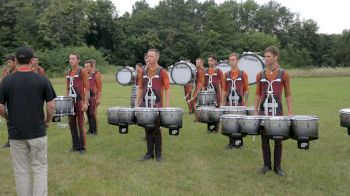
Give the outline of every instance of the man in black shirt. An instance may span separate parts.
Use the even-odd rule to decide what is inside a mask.
[[[0,85],[0,114],[6,119],[9,135],[11,156],[13,163],[17,195],[48,195],[47,180],[47,173],[48,169],[47,158],[47,142],[46,129],[51,121],[55,107],[54,99],[56,95],[52,87],[50,82],[47,78],[33,72],[29,63],[33,56],[33,52],[31,48],[25,47],[20,47],[16,53],[16,60],[18,64],[17,71],[3,79]],[[43,109],[44,102],[46,102],[46,120]],[[8,107],[6,112],[5,103]]]

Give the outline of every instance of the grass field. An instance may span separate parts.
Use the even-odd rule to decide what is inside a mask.
[[[52,124],[48,131],[49,145],[49,195],[56,195],[350,195],[350,139],[345,128],[339,126],[339,109],[350,106],[350,93],[349,89],[350,77],[292,78],[292,85],[294,114],[316,115],[320,117],[319,132],[320,140],[310,141],[311,149],[306,151],[297,149],[296,141],[291,139],[284,142],[284,150],[282,162],[282,168],[287,172],[287,176],[280,177],[271,172],[265,175],[259,175],[255,172],[262,166],[262,158],[260,137],[255,138],[248,136],[244,138],[245,145],[242,150],[226,150],[227,138],[221,134],[207,134],[205,124],[193,122],[194,116],[188,114],[188,110],[183,99],[183,88],[178,86],[171,86],[171,105],[185,108],[183,127],[178,137],[169,136],[167,130],[163,128],[163,154],[164,160],[161,164],[153,161],[143,162],[136,161],[145,153],[146,145],[142,140],[144,135],[143,129],[137,126],[131,126],[127,135],[119,135],[116,126],[106,124],[106,108],[113,106],[128,106],[131,87],[123,87],[115,83],[112,73],[104,76],[104,84],[102,104],[98,109],[99,117],[99,136],[87,136],[87,153],[83,155],[68,152],[71,147],[71,140],[69,128],[61,128],[56,124]],[[9,149],[0,149],[0,195],[15,195],[15,186]],[[64,79],[53,79],[52,81],[58,95],[64,95]],[[0,144],[6,143],[7,135],[3,120],[0,124]],[[250,91],[249,105],[253,104],[255,88],[252,84]]]

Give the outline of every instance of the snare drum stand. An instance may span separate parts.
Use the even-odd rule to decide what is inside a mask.
[[[235,82],[238,81],[242,80],[240,79],[242,78],[238,78],[234,80],[233,80],[229,78],[227,78],[227,81],[231,81],[231,88],[230,92],[229,99],[230,106],[238,106],[239,97],[237,92],[236,90],[236,86]],[[234,96],[232,96],[232,91],[234,94]],[[234,103],[234,105],[231,104]]]
[[[280,82],[281,80],[282,79],[278,79],[271,81],[271,82],[265,79],[262,79],[261,82],[267,82],[268,84],[268,89],[267,93],[268,93],[267,97],[264,102],[263,106],[264,108],[264,112],[266,116],[268,116],[269,110],[270,108],[273,116],[277,115],[276,114],[276,112],[278,105],[278,104],[274,97],[273,84],[275,82]],[[270,96],[272,101],[270,103],[269,100]]]

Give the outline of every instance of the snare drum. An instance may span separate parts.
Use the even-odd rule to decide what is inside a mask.
[[[232,136],[235,138],[239,138],[242,136],[239,122],[241,118],[242,120],[242,115],[232,114],[225,114],[220,117],[220,122],[222,126],[222,134]]]
[[[306,141],[319,139],[318,138],[318,130],[319,118],[315,116],[297,115],[293,115],[295,116],[290,116],[291,122],[291,137],[296,140],[306,140]]]
[[[181,128],[182,126],[182,119],[184,111],[183,109],[179,108],[159,108],[160,124],[162,127],[169,128]]]
[[[216,95],[214,91],[198,91],[197,96],[197,106],[210,106],[211,104],[213,107],[216,103]]]
[[[74,110],[73,98],[72,97],[64,96],[58,96],[54,99],[55,101],[55,107],[54,116],[74,115],[75,115]]]
[[[244,133],[248,135],[260,135],[261,121],[262,120],[261,116],[242,116],[242,118],[239,122],[241,131],[241,133]]]
[[[279,140],[280,139],[285,140],[289,138],[290,136],[290,129],[291,121],[289,117],[287,116],[268,116],[268,118],[264,119],[264,124],[263,122],[264,130],[264,135],[268,137],[267,138],[275,140]]]
[[[201,107],[196,108],[197,120],[199,122],[206,123],[210,123],[211,121],[209,120],[211,120],[209,115],[210,109],[211,111],[214,107],[203,106]]]
[[[157,123],[157,121],[159,114],[159,108],[153,108],[137,107],[139,108],[135,108],[136,124],[142,127],[147,128],[154,128]]]
[[[246,107],[244,106],[222,106],[219,108],[222,108],[224,112],[224,114],[234,114],[245,115],[246,113]]]
[[[222,61],[218,63],[216,67],[222,71],[223,73],[224,74],[229,71],[231,70],[231,68],[227,61]]]
[[[107,111],[107,120],[108,124],[114,125],[118,125],[119,123],[119,117],[118,115],[119,107],[111,107],[113,108],[108,108]]]
[[[126,86],[134,84],[136,79],[136,74],[137,76],[135,69],[132,67],[127,66],[119,69],[116,74],[116,81],[121,85]]]
[[[173,65],[172,65],[168,67],[167,73],[169,78],[170,84],[175,84],[175,83],[172,78],[171,75],[171,71],[173,67]]]
[[[264,58],[251,52],[245,52],[240,58],[238,64],[239,69],[245,71],[248,75],[248,83],[251,84],[255,83],[256,81],[256,75],[262,71],[263,71],[265,67]]]
[[[191,63],[184,61],[180,61],[174,65],[170,71],[170,74],[172,79],[174,83],[180,85],[185,85],[194,82],[196,77],[197,69],[195,65]]]
[[[349,128],[350,126],[350,108],[345,108],[339,111],[340,115],[340,126]]]

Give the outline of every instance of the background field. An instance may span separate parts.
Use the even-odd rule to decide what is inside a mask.
[[[307,151],[297,150],[296,141],[292,140],[285,140],[282,167],[287,173],[287,177],[278,177],[272,172],[262,176],[255,173],[262,165],[262,160],[260,138],[248,136],[244,138],[245,145],[243,149],[238,151],[225,149],[228,139],[221,134],[206,134],[206,124],[195,123],[193,115],[188,114],[188,110],[183,99],[183,88],[178,86],[171,86],[171,105],[185,108],[184,125],[178,138],[169,136],[167,130],[163,128],[163,150],[164,162],[160,163],[149,161],[144,163],[136,161],[145,153],[146,146],[143,140],[144,130],[137,126],[131,126],[128,135],[120,135],[117,131],[117,127],[106,124],[106,108],[113,106],[128,106],[131,87],[123,87],[116,84],[112,74],[105,74],[102,105],[98,108],[99,116],[99,136],[87,136],[88,152],[84,155],[68,152],[71,147],[71,140],[68,126],[64,129],[56,124],[52,124],[48,131],[49,143],[49,195],[350,195],[350,189],[350,143],[350,138],[347,134],[346,129],[339,126],[339,116],[338,112],[341,108],[350,107],[349,77],[329,77],[293,78],[292,83],[294,114],[318,115],[320,119],[319,130],[320,139],[311,142],[311,149]],[[15,195],[14,179],[9,149],[0,149],[0,195]],[[52,79],[53,83],[58,95],[63,95],[65,83],[63,79]],[[3,120],[0,124],[0,144],[6,143],[7,135]],[[251,85],[250,90],[249,106],[253,104],[255,86]]]

